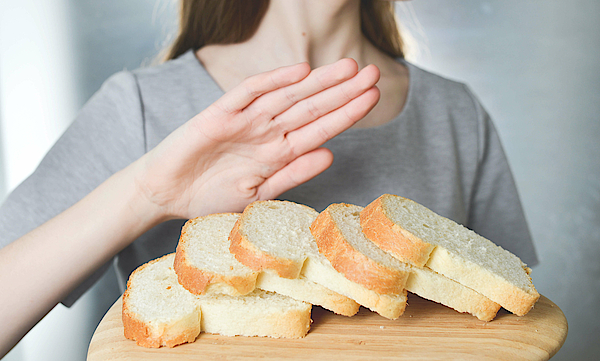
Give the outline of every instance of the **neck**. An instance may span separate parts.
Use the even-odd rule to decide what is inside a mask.
[[[230,89],[245,77],[284,66],[307,61],[313,68],[332,63],[342,58],[350,57],[356,60],[360,68],[376,61],[366,54],[373,54],[375,48],[362,34],[360,26],[360,0],[271,0],[269,7],[253,37],[245,42],[236,44],[212,45],[201,48],[197,53],[198,57],[208,69],[215,72],[214,76],[221,87],[226,90]],[[228,73],[222,76],[218,73],[220,69],[229,69]]]
[[[224,91],[228,91],[249,76],[284,66],[307,61],[313,68],[332,63],[342,58],[353,58],[361,69],[370,63],[379,67],[381,76],[378,86],[381,92],[380,103],[354,127],[364,127],[382,124],[396,116],[402,110],[408,87],[408,73],[404,67],[376,48],[362,35],[360,19],[360,0],[271,0],[269,7],[253,37],[246,42],[234,44],[205,46],[197,51],[197,57],[201,61],[217,83]]]
[[[334,62],[345,57],[351,57],[358,61],[360,66],[364,58],[364,48],[367,40],[363,38],[360,26],[360,2],[356,0],[272,0],[269,8],[255,35],[246,44],[279,63],[278,66],[307,61],[314,68]]]

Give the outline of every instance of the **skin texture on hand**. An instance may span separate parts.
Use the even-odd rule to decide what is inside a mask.
[[[140,192],[163,213],[165,218],[190,218],[212,213],[241,211],[247,204],[259,199],[270,199],[314,177],[329,167],[333,159],[331,152],[321,146],[327,141],[350,127],[368,113],[379,100],[379,91],[374,85],[379,79],[379,70],[374,66],[368,66],[359,71],[355,60],[343,59],[335,63],[311,71],[306,63],[281,68],[248,78],[209,107],[172,133],[164,141],[134,164],[136,184]]]

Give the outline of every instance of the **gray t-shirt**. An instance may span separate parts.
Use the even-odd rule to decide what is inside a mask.
[[[307,204],[320,211],[332,203],[344,202],[364,206],[382,194],[391,193],[412,199],[447,217],[465,225],[519,256],[525,262],[533,266],[538,261],[510,169],[495,129],[486,112],[465,85],[425,72],[407,62],[410,77],[408,98],[400,115],[385,125],[366,129],[350,129],[326,144],[335,156],[333,166],[314,179],[284,194],[280,198]],[[0,246],[4,246],[71,206],[109,177],[135,160],[154,147],[171,132],[219,98],[223,92],[195,57],[193,51],[189,51],[177,59],[158,66],[118,73],[110,78],[82,109],[72,124],[45,157],[35,172],[10,194],[0,209]],[[183,221],[170,221],[154,227],[117,255],[113,261],[122,290],[130,273],[140,264],[175,250]],[[70,305],[93,284],[111,264],[106,264],[68,296],[62,303]]]

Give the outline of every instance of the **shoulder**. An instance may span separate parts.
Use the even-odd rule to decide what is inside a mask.
[[[158,65],[140,68],[130,72],[135,79],[146,119],[150,123],[155,124],[162,129],[160,133],[169,132],[203,110],[219,98],[223,93],[195,56],[194,52],[190,50],[176,59],[170,60]]]
[[[405,62],[411,76],[409,96],[410,105],[420,122],[425,122],[435,127],[442,125],[453,129],[452,133],[456,136],[479,138],[489,125],[490,120],[487,113],[477,97],[465,83],[428,71],[413,64]]]
[[[137,81],[140,88],[141,92],[145,93],[150,91],[167,95],[172,92],[180,93],[201,92],[215,91],[215,83],[195,56],[194,52],[190,50],[179,57],[154,66],[144,67],[135,70],[131,72]]]
[[[416,102],[419,106],[436,109],[442,111],[455,113],[457,112],[475,116],[476,118],[480,116],[479,102],[470,89],[465,83],[434,73],[408,62],[403,63],[408,67],[411,78],[411,90],[412,94],[409,94]]]
[[[178,88],[188,88],[203,84],[211,83],[212,79],[195,57],[194,53],[190,50],[182,55],[178,58],[158,64],[147,66],[143,66],[133,70],[124,70],[116,73],[109,77],[103,84],[101,90],[107,88],[111,90],[122,89],[141,91],[146,91],[153,88],[157,90],[162,89],[168,91]]]
[[[485,109],[477,97],[465,83],[429,71],[410,63],[405,62],[411,76],[409,96],[409,110],[411,120],[432,139],[441,144],[457,149],[467,158],[475,155],[474,161],[480,159],[486,146],[485,142],[495,131],[493,123]]]
[[[189,51],[180,56],[180,57],[157,64],[136,69],[131,72],[137,79],[150,82],[154,82],[164,80],[175,79],[187,74],[192,70],[199,65],[194,56],[193,52]]]
[[[138,90],[140,82],[148,85],[157,84],[167,85],[164,83],[184,78],[184,75],[189,72],[192,64],[186,53],[182,57],[156,65],[142,67],[132,70],[125,69],[114,74],[105,80],[100,89],[101,90]]]

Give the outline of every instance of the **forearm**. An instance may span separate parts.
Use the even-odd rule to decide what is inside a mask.
[[[10,350],[37,322],[72,290],[99,267],[143,233],[162,220],[160,210],[147,202],[137,190],[129,167],[115,174],[84,198],[69,209],[9,245],[0,251],[0,306],[0,357]]]

